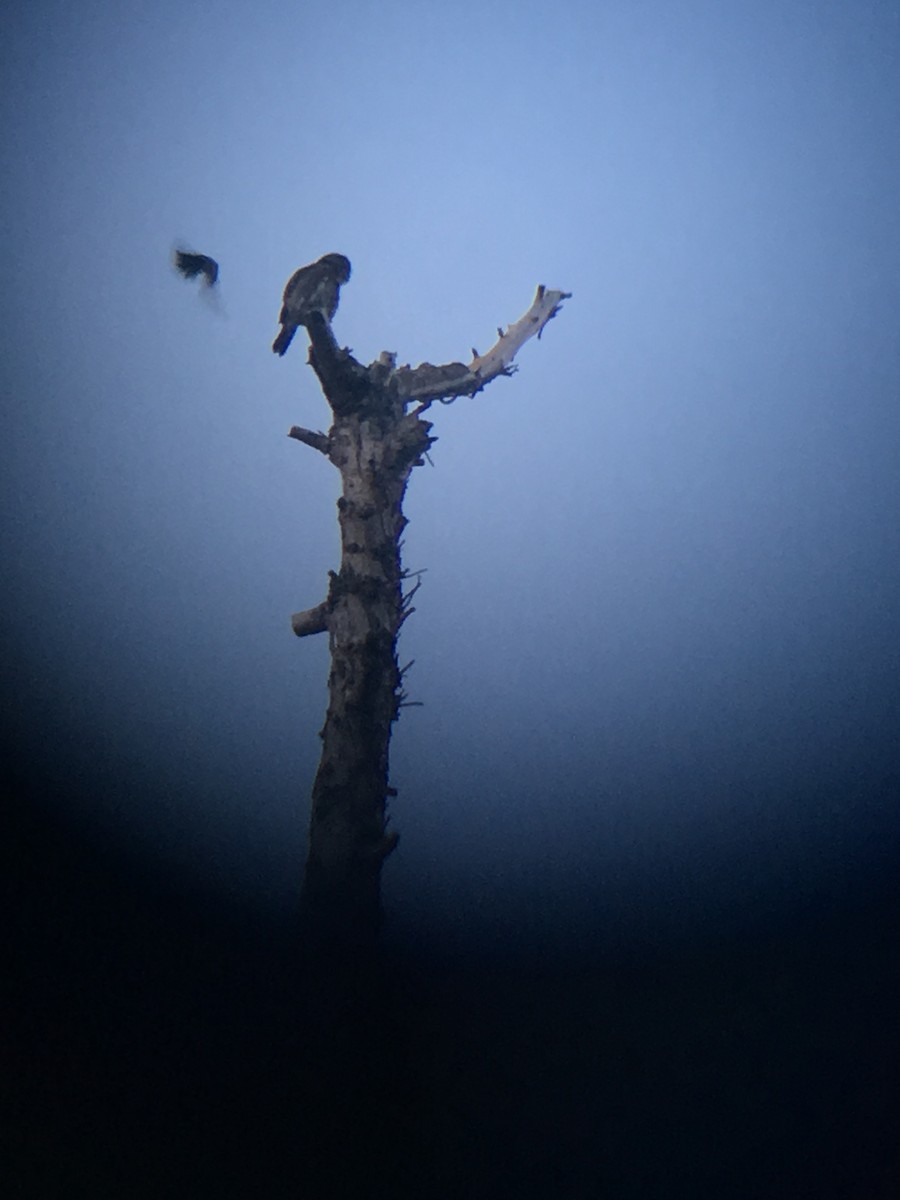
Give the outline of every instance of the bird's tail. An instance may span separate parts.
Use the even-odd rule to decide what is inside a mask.
[[[281,356],[285,354],[291,342],[296,331],[296,326],[287,324],[282,327],[272,346],[273,352]]]

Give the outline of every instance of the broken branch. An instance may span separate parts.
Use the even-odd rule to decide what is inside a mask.
[[[392,381],[404,403],[418,402],[416,414],[420,413],[436,400],[446,400],[476,393],[497,376],[514,372],[513,360],[523,344],[533,336],[540,336],[545,326],[558,312],[564,300],[572,294],[538,285],[535,297],[528,311],[504,332],[498,326],[498,341],[482,356],[473,348],[471,361],[467,364],[456,362],[437,366],[426,362],[413,369],[408,365],[392,371]]]
[[[288,433],[289,437],[304,443],[328,456],[330,447],[330,441],[329,436],[321,432],[315,432],[299,426],[292,426]]]
[[[325,601],[313,608],[293,614],[291,618],[291,626],[296,636],[303,637],[327,631],[328,602]]]

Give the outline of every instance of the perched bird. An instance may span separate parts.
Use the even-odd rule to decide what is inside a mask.
[[[212,287],[217,282],[219,270],[218,262],[208,256],[181,250],[175,250],[174,255],[175,268],[187,279],[192,279],[201,274],[204,278],[205,286]]]
[[[345,256],[331,252],[313,263],[298,269],[291,277],[285,287],[279,320],[282,327],[272,346],[274,352],[282,357],[288,348],[298,327],[307,323],[307,318],[313,313],[320,313],[328,323],[332,320],[338,308],[340,285],[348,281],[351,274],[351,264]]]

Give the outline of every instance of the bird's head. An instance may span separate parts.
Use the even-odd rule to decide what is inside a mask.
[[[339,283],[346,283],[349,279],[351,275],[351,265],[349,259],[343,255],[336,253],[329,253],[318,260],[319,265],[326,266],[330,272]]]

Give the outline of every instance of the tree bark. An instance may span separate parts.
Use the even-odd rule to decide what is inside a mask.
[[[406,411],[382,364],[365,369],[335,344],[325,321],[311,323],[311,361],[335,416],[326,453],[341,474],[342,494],[338,504],[342,559],[338,573],[332,572],[326,602],[303,616],[322,615],[329,635],[331,666],[321,761],[313,786],[308,855],[302,894],[303,915],[307,936],[323,948],[356,950],[374,943],[380,918],[380,874],[383,861],[396,845],[397,836],[387,832],[388,754],[391,725],[397,717],[402,694],[395,642],[404,617],[399,539],[406,523],[401,506],[410,474],[432,442],[429,422]]]
[[[301,897],[304,937],[308,946],[350,960],[374,948],[381,919],[380,879],[383,862],[397,845],[397,833],[387,831],[388,753],[391,730],[404,697],[396,652],[397,637],[415,587],[404,598],[399,539],[406,524],[401,507],[411,470],[421,464],[434,439],[422,414],[436,399],[446,403],[458,396],[473,394],[498,375],[513,373],[512,358],[526,339],[540,333],[568,294],[539,288],[530,310],[482,357],[473,352],[472,362],[396,368],[394,355],[385,353],[367,368],[338,346],[324,317],[309,317],[310,359],[334,415],[328,435],[293,426],[290,436],[325,454],[341,473],[342,494],[338,502],[341,548],[340,571],[332,572],[325,601],[292,617],[294,632],[301,637],[328,630],[331,659],[328,708],[322,733],[322,755],[313,787],[308,856]]]

